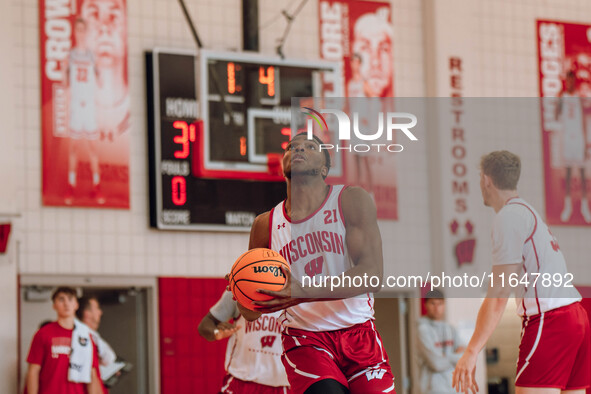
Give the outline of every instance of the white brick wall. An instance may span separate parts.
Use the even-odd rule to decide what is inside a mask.
[[[11,87],[0,92],[4,101],[10,100],[15,126],[1,129],[3,145],[7,141],[16,154],[14,172],[20,171],[20,180],[12,188],[13,202],[21,217],[13,220],[14,228],[9,248],[15,253],[19,242],[18,270],[19,274],[109,274],[135,276],[222,276],[234,260],[247,246],[248,236],[244,234],[193,232],[161,232],[148,228],[148,212],[144,51],[159,46],[195,49],[195,44],[178,3],[170,0],[128,0],[129,87],[131,94],[132,127],[130,149],[130,179],[131,209],[123,210],[42,207],[41,202],[41,157],[38,0],[13,0],[1,3],[8,8],[7,18],[13,37],[8,41],[5,35],[0,35],[8,51],[12,67]],[[480,96],[509,97],[535,97],[538,91],[537,80],[535,18],[550,18],[578,22],[591,21],[591,3],[585,0],[477,0],[475,5],[476,31],[466,33],[476,36],[474,84],[469,90]],[[381,223],[386,261],[403,261],[406,266],[425,273],[434,258],[430,250],[429,227],[433,225],[428,207],[428,195],[439,192],[428,187],[425,145],[413,147],[413,155],[401,155],[397,164],[400,221]],[[392,0],[395,95],[399,97],[421,97],[426,91],[424,75],[422,2],[418,0]],[[520,193],[542,212],[544,206],[540,127],[529,127],[521,136],[510,135],[497,128],[493,134],[484,132],[468,146],[475,156],[510,144],[525,160]],[[241,48],[241,12],[239,0],[193,0],[186,3],[206,48],[232,50]],[[318,59],[318,34],[317,1],[309,1],[296,20],[283,51],[288,57]],[[261,52],[273,54],[277,39],[284,31],[285,21],[279,14],[284,7],[293,12],[298,2],[283,0],[260,0]],[[556,228],[552,230],[558,238],[571,270],[576,275],[588,270],[590,228]],[[482,206],[478,220],[479,228],[489,228],[492,214]],[[12,314],[17,299],[6,298],[0,305]],[[486,231],[479,241],[479,248],[489,248]],[[16,284],[15,267],[4,277]],[[6,266],[0,258],[0,269]]]
[[[159,0],[128,0],[129,81],[131,96],[132,127],[130,150],[130,179],[131,209],[123,210],[42,207],[41,200],[39,77],[38,11],[36,0],[12,2],[13,17],[12,25],[19,39],[14,48],[14,64],[21,72],[14,78],[16,117],[23,120],[23,137],[17,148],[24,161],[25,177],[19,188],[22,198],[18,199],[23,216],[16,224],[15,238],[22,241],[19,272],[23,274],[42,273],[68,273],[146,275],[222,276],[234,260],[247,246],[247,234],[192,232],[161,232],[148,228],[147,168],[144,51],[159,46],[195,49],[195,44],[178,3]],[[388,245],[407,261],[424,265],[429,262],[428,239],[412,246],[420,231],[428,226],[428,215],[414,196],[426,196],[426,176],[416,176],[416,168],[423,168],[424,153],[400,161],[400,199],[402,206],[413,203],[415,215],[403,215],[398,223],[384,223],[384,236],[392,240]],[[423,91],[421,64],[422,60],[420,7],[418,3],[397,0],[393,3],[395,74],[396,95],[420,96]],[[241,2],[237,0],[187,1],[187,6],[205,47],[220,50],[235,50],[241,48]],[[299,15],[285,44],[284,53],[290,58],[318,59],[318,39],[317,2],[308,2]],[[263,28],[260,38],[261,53],[274,53],[278,37],[284,33],[285,21],[280,12],[285,6],[292,13],[298,4],[271,0],[261,0],[259,22]],[[412,225],[417,229],[411,233],[404,229]]]

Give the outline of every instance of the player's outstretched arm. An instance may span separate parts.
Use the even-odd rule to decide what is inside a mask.
[[[456,391],[467,393],[471,390],[474,394],[479,390],[474,379],[476,363],[479,352],[483,349],[499,322],[506,307],[510,295],[512,291],[511,287],[506,286],[490,286],[487,295],[482,304],[479,310],[473,335],[463,355],[457,363],[453,375],[452,384]],[[511,274],[517,272],[521,266],[520,264],[494,265],[492,271],[494,278],[499,278],[502,274],[506,279]],[[497,284],[501,283],[497,280]]]
[[[206,316],[204,316],[200,323],[198,327],[198,331],[201,336],[205,339],[211,342],[216,340],[220,340],[228,337],[235,333],[240,327],[235,325],[227,322],[221,322],[214,317],[209,311]]]

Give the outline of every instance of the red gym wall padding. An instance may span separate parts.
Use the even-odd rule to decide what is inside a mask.
[[[205,394],[213,394],[219,392],[224,374],[224,359],[227,340],[213,342],[209,342],[199,336],[197,328],[202,317],[206,315],[210,307],[219,299],[228,282],[220,278],[159,278],[159,303],[161,390],[161,394],[192,394],[197,392]]]

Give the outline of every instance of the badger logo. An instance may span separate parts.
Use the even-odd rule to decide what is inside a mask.
[[[261,338],[261,344],[262,348],[268,347],[272,347],[276,338],[276,336],[274,335],[268,335],[270,336],[265,336]]]

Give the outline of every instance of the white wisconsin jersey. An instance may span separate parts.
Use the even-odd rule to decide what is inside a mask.
[[[226,351],[225,367],[227,372],[241,380],[250,381],[269,386],[289,386],[286,373],[281,362],[282,349],[281,334],[283,328],[281,322],[281,311],[269,314],[264,314],[256,320],[251,322],[247,321],[241,316],[235,324],[242,326],[230,339]]]
[[[90,105],[94,106],[96,81],[95,80],[95,65],[94,58],[90,50],[84,50],[72,49],[69,55],[69,79],[71,98],[73,105]]]
[[[578,291],[574,288],[572,275],[568,273],[564,256],[560,250],[556,239],[535,209],[521,198],[514,198],[507,201],[506,205],[495,216],[492,235],[493,241],[493,265],[522,263],[522,269],[518,276],[519,280],[527,273],[530,284],[523,283],[516,289],[517,314],[524,317],[535,315],[580,301],[581,297]],[[506,278],[506,284],[510,283]]]
[[[246,321],[240,314],[231,292],[225,291],[219,301],[210,309],[210,313],[219,321],[227,321],[239,317],[235,324],[241,327],[229,339],[226,350],[225,367],[226,371],[235,378],[245,381],[255,382],[264,385],[277,387],[282,386],[290,386],[281,359],[282,352],[281,333],[283,329],[281,322],[281,312],[264,314],[256,320],[251,322]]]
[[[338,276],[353,266],[345,242],[345,225],[340,205],[340,200],[344,185],[331,186],[325,201],[311,216],[293,223],[285,212],[284,202],[280,203],[270,213],[270,234],[269,247],[278,252],[290,263],[293,276],[302,284],[304,277],[316,278],[316,283],[320,283],[320,278],[327,276]],[[330,301],[323,301],[304,303],[286,309],[283,314],[283,324],[288,327],[312,331],[329,331],[341,329],[365,322],[374,316],[373,306],[374,302],[372,294],[369,293],[352,298]]]
[[[575,139],[583,138],[583,110],[580,96],[577,94],[570,94],[565,91],[562,95],[562,115],[564,131],[567,138],[577,138]]]

